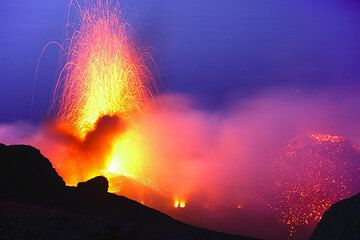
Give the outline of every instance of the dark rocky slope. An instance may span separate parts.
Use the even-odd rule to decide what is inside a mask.
[[[360,193],[350,198],[345,199],[334,204],[326,211],[310,239],[313,240],[347,240],[360,239]]]
[[[247,239],[251,238],[234,236],[198,228],[179,222],[160,212],[124,197],[113,194],[107,192],[109,182],[103,177],[97,177],[86,182],[79,183],[77,187],[67,187],[62,179],[52,167],[51,163],[35,148],[28,146],[8,146],[0,144],[0,239],[135,239]]]

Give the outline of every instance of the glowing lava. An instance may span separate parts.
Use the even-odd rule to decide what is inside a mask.
[[[273,190],[274,194],[270,207],[275,211],[278,216],[280,221],[290,226],[290,235],[292,235],[296,229],[303,225],[310,224],[314,224],[320,220],[324,212],[335,202],[348,197],[360,190],[357,184],[360,180],[359,172],[360,164],[356,160],[360,158],[360,152],[348,140],[343,137],[323,134],[310,134],[304,139],[296,138],[282,151],[273,155],[274,166],[273,173]]]
[[[340,136],[324,134],[314,133],[313,134],[309,134],[308,136],[313,139],[319,143],[326,142],[338,143],[344,140],[344,138]]]
[[[95,122],[102,116],[119,114],[123,118],[128,119],[132,114],[141,112],[150,95],[148,88],[150,79],[142,58],[132,43],[129,36],[129,27],[120,17],[120,10],[116,7],[111,7],[109,2],[98,1],[95,5],[91,5],[88,9],[81,9],[80,14],[81,19],[79,29],[71,36],[67,56],[67,62],[60,76],[58,85],[63,85],[60,101],[59,115],[62,123],[66,124],[76,136],[83,138],[89,131],[93,130]]]
[[[186,204],[187,203],[183,200],[181,200],[175,199],[174,202],[174,207],[177,208],[185,208]]]
[[[143,113],[146,104],[151,97],[152,80],[144,62],[144,55],[132,43],[129,25],[122,19],[118,3],[114,4],[110,1],[97,1],[93,4],[85,3],[83,8],[79,6],[79,19],[78,27],[67,41],[66,50],[66,63],[61,72],[55,89],[54,100],[59,102],[58,113],[58,130],[78,138],[81,144],[86,143],[88,136],[97,131],[96,124],[104,116],[115,116],[125,123],[126,129],[121,132],[111,131],[113,135],[98,144],[110,146],[106,153],[95,156],[90,153],[90,157],[102,164],[86,168],[88,172],[83,174],[85,178],[95,175],[122,175],[135,178],[140,178],[141,172],[140,151],[136,142],[138,137],[133,129],[133,120]],[[75,173],[62,172],[65,180]],[[90,161],[82,162],[82,165],[91,165]],[[79,158],[85,158],[83,153]],[[92,148],[98,147],[92,144]],[[103,138],[99,134],[98,138]]]

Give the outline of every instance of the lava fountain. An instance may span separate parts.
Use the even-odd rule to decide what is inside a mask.
[[[75,164],[69,169],[65,170],[64,166],[57,167],[68,184],[74,184],[78,181],[100,174],[107,176],[117,174],[136,178],[140,178],[141,162],[136,162],[139,156],[129,161],[128,157],[133,157],[133,149],[136,142],[131,140],[137,138],[132,122],[137,117],[142,114],[148,101],[151,97],[151,90],[153,83],[151,76],[144,62],[144,55],[133,45],[131,30],[128,24],[122,19],[119,3],[113,3],[109,1],[96,1],[95,3],[75,4],[78,11],[79,22],[68,26],[75,26],[75,29],[66,42],[65,63],[57,82],[52,106],[57,106],[57,130],[75,138],[82,149],[87,148],[96,149],[100,146],[108,146],[98,154],[91,153],[84,156],[87,150],[75,153],[81,160],[81,164]],[[81,165],[81,173],[72,171]],[[107,120],[101,121],[106,116]],[[88,159],[85,163],[84,158]]]

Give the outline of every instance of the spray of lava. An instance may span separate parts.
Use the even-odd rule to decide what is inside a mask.
[[[75,153],[81,163],[72,164],[70,168],[63,165],[57,167],[68,184],[74,184],[78,181],[101,174],[107,176],[119,174],[130,177],[139,178],[141,166],[140,157],[133,155],[141,152],[136,150],[138,137],[134,131],[133,120],[142,114],[148,101],[151,97],[151,90],[153,83],[151,76],[144,62],[144,55],[133,45],[131,30],[128,24],[122,19],[119,4],[108,1],[97,1],[94,3],[74,4],[78,10],[79,22],[74,24],[76,29],[70,36],[66,42],[65,64],[57,82],[53,103],[58,106],[57,130],[75,138],[83,151]],[[86,163],[82,159],[87,159]]]

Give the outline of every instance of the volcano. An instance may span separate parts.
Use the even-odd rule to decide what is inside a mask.
[[[357,52],[359,15],[357,11],[349,13],[334,3],[321,8],[322,3],[314,3],[312,19],[310,4],[299,1],[259,4],[252,1],[232,1],[228,3],[205,1],[188,4],[162,1],[137,8],[135,1],[105,0],[70,0],[67,7],[57,10],[66,12],[66,24],[52,25],[59,17],[38,18],[39,12],[53,9],[43,0],[32,12],[27,8],[35,4],[18,4],[25,12],[13,12],[14,7],[4,9],[2,38],[4,45],[0,102],[0,141],[8,145],[0,145],[0,238],[21,239],[244,239],[248,236],[267,239],[307,239],[318,224],[319,230],[314,236],[345,236],[352,229],[332,234],[330,228],[359,218],[347,214],[350,210],[330,206],[360,192],[360,152],[357,123],[360,116],[360,99],[358,95],[360,74],[356,66]],[[342,222],[327,219],[326,211],[332,216],[341,216]],[[50,38],[54,39],[42,48],[35,48],[36,43],[45,44]],[[29,22],[27,12],[34,13],[34,22]],[[36,26],[46,22],[46,32]],[[134,12],[130,5],[134,1]]]

